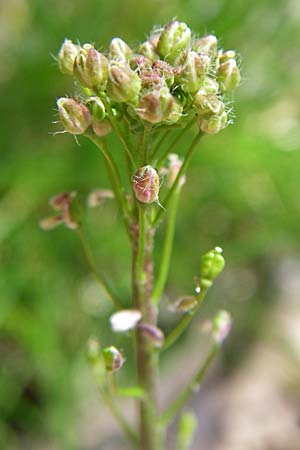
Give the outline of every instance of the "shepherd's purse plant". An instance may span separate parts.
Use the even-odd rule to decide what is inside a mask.
[[[112,189],[100,189],[92,192],[88,198],[88,207],[99,206],[107,197],[114,200],[132,248],[132,305],[126,310],[115,294],[115,290],[101,274],[92,258],[84,232],[76,192],[65,192],[52,198],[50,204],[57,213],[42,220],[41,227],[47,231],[61,224],[78,233],[89,267],[111,300],[115,311],[110,319],[113,332],[126,334],[134,340],[136,356],[136,385],[127,389],[121,388],[112,379],[122,366],[126,355],[113,345],[103,348],[95,337],[88,342],[88,356],[97,380],[102,397],[130,442],[130,447],[142,450],[161,450],[165,448],[165,436],[168,425],[179,415],[176,450],[186,450],[190,447],[196,424],[196,418],[192,413],[181,410],[203,378],[210,364],[218,352],[231,327],[231,318],[228,312],[220,310],[210,324],[210,347],[204,360],[191,380],[164,411],[159,408],[157,398],[158,371],[160,355],[175,343],[186,329],[201,306],[209,288],[223,269],[225,262],[219,246],[201,256],[199,271],[191,284],[191,291],[172,302],[173,309],[181,312],[182,318],[167,336],[158,326],[159,305],[164,294],[171,258],[177,207],[188,167],[202,137],[218,133],[232,122],[233,112],[225,95],[240,84],[240,73],[234,50],[222,51],[214,34],[196,38],[185,23],[173,20],[162,28],[155,28],[148,39],[133,49],[120,38],[113,38],[106,53],[101,53],[91,44],[78,45],[66,38],[56,58],[60,71],[75,78],[78,92],[76,96],[59,98],[57,102],[59,120],[62,130],[75,136],[85,136],[95,144],[103,156]],[[138,405],[137,426],[133,427],[118,407],[118,399],[120,395],[132,396]],[[108,137],[112,131],[119,138],[125,161],[123,165],[116,164],[115,153],[110,147]],[[157,267],[153,269],[153,255],[156,232],[165,220],[163,247],[155,249],[159,255]],[[193,137],[188,148],[176,154],[174,149],[189,129]]]

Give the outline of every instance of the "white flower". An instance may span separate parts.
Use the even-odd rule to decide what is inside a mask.
[[[137,310],[130,309],[126,309],[126,310],[119,311],[114,314],[110,317],[110,321],[112,329],[115,332],[125,332],[131,329],[135,328],[135,327],[140,320],[142,316],[141,312]]]

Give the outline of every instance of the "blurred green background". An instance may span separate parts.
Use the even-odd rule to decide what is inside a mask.
[[[0,449],[61,449],[88,450],[115,447],[101,446],[101,436],[97,436],[97,421],[101,422],[101,404],[86,363],[85,348],[88,337],[94,333],[105,344],[122,342],[111,335],[107,321],[112,310],[86,267],[76,235],[63,227],[45,234],[38,225],[40,219],[49,213],[48,198],[59,192],[76,189],[84,196],[93,188],[108,187],[102,159],[87,140],[81,139],[79,147],[70,135],[53,136],[56,98],[74,91],[73,81],[60,74],[51,55],[56,54],[65,37],[82,42],[94,42],[97,47],[105,49],[112,37],[119,36],[133,45],[143,40],[154,24],[162,25],[174,17],[187,22],[196,33],[214,32],[226,49],[236,49],[241,53],[243,82],[234,97],[235,123],[218,135],[205,138],[192,162],[183,194],[176,233],[176,241],[167,292],[170,300],[190,290],[201,254],[217,244],[224,248],[227,264],[225,273],[210,293],[204,312],[210,317],[219,307],[230,309],[234,317],[234,330],[223,354],[220,380],[230,380],[257,346],[267,342],[273,348],[282,348],[288,360],[287,381],[289,395],[299,394],[299,375],[293,376],[300,359],[300,312],[299,302],[300,274],[300,195],[299,178],[300,156],[300,95],[299,80],[300,4],[295,0],[164,0],[109,0],[68,0],[12,0],[0,2],[0,65],[1,113],[0,130],[1,148],[0,183]],[[98,264],[108,275],[125,304],[130,304],[129,247],[113,205],[106,203],[98,209],[88,212],[86,227]],[[167,331],[177,319],[164,310],[161,325]],[[242,449],[277,450],[275,444],[252,448],[250,444]],[[133,358],[129,354],[125,373],[130,377]],[[123,152],[118,143],[112,138],[113,153]],[[175,151],[181,152],[186,145],[182,142]],[[178,351],[187,339],[186,335],[178,345]],[[168,357],[163,371],[168,371]]]

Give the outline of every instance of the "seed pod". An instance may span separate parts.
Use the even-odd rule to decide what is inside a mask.
[[[228,124],[228,116],[226,112],[225,111],[220,114],[214,114],[208,117],[199,117],[197,121],[199,127],[202,132],[208,134],[216,134],[226,127]]]
[[[107,82],[108,72],[108,62],[105,56],[97,51],[94,47],[89,44],[85,44],[76,57],[74,67],[74,73],[79,82],[84,86],[93,89],[101,90],[105,88]]]
[[[194,93],[203,85],[204,77],[209,67],[210,61],[210,57],[204,53],[198,54],[194,51],[190,51],[187,55],[185,62],[183,66],[179,77],[177,77],[177,81],[181,84],[182,87],[185,92]]]
[[[139,116],[144,120],[148,122],[156,124],[166,120],[172,111],[175,102],[174,98],[167,87],[163,87],[158,90],[154,90],[147,93],[140,97],[139,103],[136,111]]]
[[[91,123],[91,116],[88,108],[84,105],[70,98],[60,98],[57,102],[59,116],[60,120],[63,125],[66,132],[76,135],[84,133]]]
[[[126,42],[119,38],[113,38],[110,44],[109,49],[109,59],[112,60],[128,62],[133,54],[133,50],[126,44]]]
[[[181,52],[186,50],[190,45],[191,35],[191,31],[185,23],[174,20],[165,26],[159,38],[157,46],[157,51],[161,57],[163,59],[172,64]]]
[[[111,346],[102,350],[102,354],[104,359],[105,367],[108,372],[114,373],[118,371],[123,365],[125,361],[125,360],[122,354],[116,347],[112,346]]]
[[[219,247],[214,247],[216,248],[203,255],[201,259],[200,270],[200,286],[206,287],[210,287],[213,281],[223,270],[225,265],[225,261],[222,255],[222,249]]]
[[[66,74],[73,75],[74,69],[74,64],[76,57],[80,50],[80,46],[73,44],[72,40],[65,39],[64,43],[62,45],[58,54],[58,63],[60,71],[64,74]]]
[[[146,203],[147,204],[159,201],[158,200],[158,197],[160,185],[159,177],[156,170],[152,166],[148,165],[138,169],[135,174],[133,178],[133,188],[135,195],[136,199],[142,203]]]
[[[107,93],[111,99],[117,102],[130,102],[134,104],[137,100],[141,87],[141,81],[137,73],[130,69],[129,64],[122,62],[112,62],[109,67],[109,75],[107,89]]]
[[[217,40],[216,36],[212,35],[207,35],[195,41],[192,46],[192,49],[198,53],[202,53],[203,52],[207,54],[212,55],[216,54],[217,50]]]
[[[228,59],[228,60],[220,64],[217,74],[217,80],[220,86],[220,90],[223,92],[232,90],[236,88],[239,84],[241,80],[240,72],[235,59]]]
[[[227,337],[232,327],[232,320],[231,316],[227,311],[223,310],[222,310],[218,312],[213,321],[212,328],[212,332],[213,338],[218,345],[221,345]]]

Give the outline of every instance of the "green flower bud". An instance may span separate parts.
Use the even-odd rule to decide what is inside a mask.
[[[236,56],[236,52],[233,50],[229,50],[224,52],[220,51],[218,57],[218,61],[220,64],[226,62],[230,59],[234,59]]]
[[[201,259],[200,270],[200,287],[210,287],[213,281],[223,270],[225,265],[225,261],[222,255],[222,249],[219,247],[214,247],[216,248],[203,255]]]
[[[203,116],[207,115],[211,116],[213,114],[220,115],[224,110],[224,103],[220,100],[216,94],[207,94],[203,88],[199,90],[194,98],[194,102],[193,103],[197,109],[198,116]]]
[[[194,51],[190,51],[187,55],[186,60],[183,66],[177,81],[181,84],[182,88],[185,92],[194,93],[203,85],[204,77],[209,67],[210,63],[210,57],[205,54],[198,54]]]
[[[191,31],[185,23],[174,20],[165,26],[159,38],[157,46],[157,50],[160,56],[168,62],[173,64],[175,60],[181,52],[186,50],[190,46],[191,36]]]
[[[84,133],[91,123],[91,116],[88,108],[84,105],[70,98],[60,98],[57,102],[59,116],[62,123],[66,132],[76,135]]]
[[[162,87],[161,89],[152,91],[147,93],[140,98],[138,106],[136,110],[137,114],[144,120],[148,122],[156,124],[166,120],[171,113],[174,106],[175,102],[174,98],[167,87]]]
[[[226,311],[221,309],[215,317],[212,324],[212,333],[214,341],[219,345],[221,345],[227,337],[231,330],[232,326],[232,320],[231,315]]]
[[[216,134],[227,126],[229,122],[228,121],[228,116],[226,112],[225,111],[220,114],[215,114],[208,117],[199,117],[197,121],[199,127],[202,132],[208,134]]]
[[[133,178],[133,188],[136,198],[139,202],[149,204],[149,203],[158,202],[158,197],[160,185],[160,180],[157,172],[151,165],[146,165],[146,166],[139,168],[136,172]]]
[[[153,62],[158,59],[158,56],[155,50],[155,47],[152,41],[150,40],[148,40],[146,41],[140,45],[139,49],[139,53],[143,55],[151,61]]]
[[[85,44],[78,54],[75,60],[74,73],[77,78],[82,85],[92,89],[101,89],[105,88],[107,80],[108,74],[108,62],[105,56],[97,51],[94,47],[89,44]]]
[[[74,67],[74,63],[77,55],[80,50],[80,46],[73,44],[72,40],[65,39],[65,40],[58,54],[58,63],[60,71],[64,74],[66,74],[73,75]]]
[[[136,103],[139,93],[141,89],[141,81],[139,77],[126,63],[122,62],[112,62],[109,67],[109,75],[107,89],[108,94],[111,99],[117,102],[127,102]]]
[[[216,80],[206,76],[204,79],[203,84],[203,90],[208,94],[217,94],[219,90],[219,85]]]
[[[89,108],[92,118],[93,119],[97,119],[95,120],[102,121],[106,116],[106,111],[103,103],[99,97],[89,97],[87,101],[87,104]]]
[[[174,103],[173,103],[171,111],[164,121],[167,125],[172,125],[176,123],[182,116],[183,107],[177,99],[174,99]]]
[[[212,55],[216,54],[217,50],[217,40],[216,36],[212,35],[207,35],[195,41],[192,46],[192,49],[198,53],[202,53],[202,52],[207,54]]]
[[[107,371],[113,373],[117,371],[121,368],[125,361],[125,360],[122,354],[116,347],[112,346],[111,346],[102,350],[102,354],[104,359],[105,366]]]
[[[109,60],[124,61],[124,62],[129,61],[129,60],[133,54],[133,51],[122,39],[118,38],[113,38],[111,42],[109,48]]]
[[[240,72],[235,59],[228,59],[228,60],[220,64],[217,74],[217,80],[220,86],[221,92],[229,91],[234,89],[240,84],[241,78]]]

